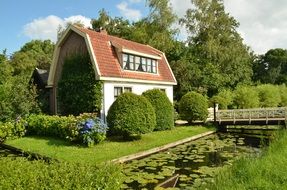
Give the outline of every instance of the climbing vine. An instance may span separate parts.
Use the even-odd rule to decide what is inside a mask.
[[[65,59],[62,72],[62,76],[58,83],[58,105],[59,113],[63,115],[70,115],[68,114],[78,115],[85,112],[99,112],[101,108],[102,94],[102,82],[95,79],[95,75],[94,70],[90,62],[89,55],[76,54]]]

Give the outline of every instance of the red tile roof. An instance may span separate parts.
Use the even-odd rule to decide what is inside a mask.
[[[132,79],[136,79],[154,81],[164,82],[168,82],[177,83],[168,64],[163,53],[150,46],[138,43],[123,39],[113,36],[83,28],[78,28],[81,32],[85,33],[89,36],[94,54],[96,58],[96,62],[97,62],[101,77],[111,77]],[[123,70],[120,63],[115,49],[112,45],[112,43],[116,43],[126,49],[134,51],[145,54],[148,54],[153,56],[162,57],[158,61],[158,74],[155,74],[143,72],[139,72]]]

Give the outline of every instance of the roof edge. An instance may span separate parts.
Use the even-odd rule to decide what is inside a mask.
[[[138,83],[152,84],[169,85],[177,85],[177,83],[176,82],[166,81],[162,81],[150,80],[134,79],[127,78],[111,77],[100,77],[100,80],[105,81],[112,81],[121,82]]]

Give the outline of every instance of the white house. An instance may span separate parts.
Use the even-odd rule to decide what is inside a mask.
[[[81,28],[71,25],[66,31],[56,45],[52,64],[50,70],[47,87],[51,89],[50,99],[51,111],[56,114],[57,112],[57,85],[60,78],[63,64],[66,57],[77,52],[88,52],[95,72],[96,79],[103,81],[103,87],[102,91],[103,95],[101,116],[104,120],[110,107],[116,98],[118,96],[122,93],[128,91],[138,94],[142,94],[146,90],[155,88],[164,90],[171,102],[173,102],[173,85],[177,84],[176,80],[166,58],[164,53],[148,45],[141,44],[116,37],[109,35],[104,31],[97,32],[89,29]]]

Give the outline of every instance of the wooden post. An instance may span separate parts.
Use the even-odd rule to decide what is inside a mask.
[[[213,110],[214,112],[214,123],[216,126],[217,122],[217,118],[216,114],[217,112],[216,108],[217,106],[215,102],[214,104]]]

